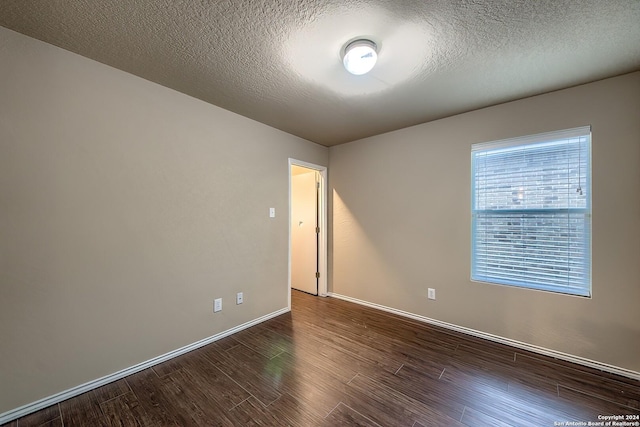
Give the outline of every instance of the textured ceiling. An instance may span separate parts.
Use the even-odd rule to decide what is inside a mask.
[[[629,72],[640,69],[640,0],[405,0],[99,0],[1,0],[0,5],[0,25],[139,76],[312,141],[329,146],[487,106]],[[346,43],[362,35],[378,43],[379,62],[372,72],[363,76],[352,76],[343,69],[339,52]]]

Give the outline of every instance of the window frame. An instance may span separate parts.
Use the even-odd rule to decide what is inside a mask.
[[[474,282],[483,283],[549,292],[556,294],[592,298],[592,192],[592,172],[591,168],[592,158],[592,142],[591,125],[576,128],[487,142],[471,144],[471,245],[470,280]],[[480,215],[487,217],[506,214],[521,215],[521,219],[530,219],[537,214],[543,217],[547,214],[549,219],[555,219],[560,214],[566,213],[569,221],[571,214],[584,215],[584,229],[585,237],[578,241],[583,243],[580,247],[584,250],[584,254],[581,258],[585,271],[582,277],[584,285],[580,287],[574,286],[548,285],[537,283],[529,283],[525,280],[514,280],[497,279],[504,274],[495,274],[492,278],[486,267],[481,274],[478,272],[476,260],[477,240],[479,233],[477,229]],[[586,151],[579,146],[578,151],[587,155],[585,160],[579,159],[578,163],[586,162],[584,186],[587,190],[586,198],[584,207],[570,207],[568,202],[565,208],[515,209],[477,209],[477,188],[476,161],[478,153],[495,152],[506,149],[534,145],[541,145],[558,141],[574,139],[586,137]],[[540,196],[545,193],[535,193]],[[567,272],[567,279],[571,274]]]

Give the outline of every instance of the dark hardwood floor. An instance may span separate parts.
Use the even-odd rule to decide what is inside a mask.
[[[640,382],[419,323],[383,312],[331,298],[320,298],[294,291],[292,297],[293,311],[172,360],[12,422],[9,426],[360,426],[558,426],[568,422],[598,422],[603,415],[629,416],[628,422],[640,421]]]

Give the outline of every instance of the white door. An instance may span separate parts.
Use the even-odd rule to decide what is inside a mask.
[[[291,286],[295,289],[316,295],[318,294],[318,279],[316,275],[318,271],[318,196],[318,173],[314,170],[293,165],[291,169],[291,253]]]

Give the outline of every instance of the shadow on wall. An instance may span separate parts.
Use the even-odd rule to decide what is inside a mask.
[[[604,325],[600,322],[595,321],[596,313],[594,314],[594,321],[582,321],[579,325],[573,326],[573,330],[580,330],[580,335],[585,337],[594,336],[600,337],[597,343],[589,340],[585,340],[583,350],[580,354],[587,358],[594,360],[599,360],[598,353],[605,348],[610,358],[624,355],[640,355],[640,323],[636,322],[634,328],[630,328],[629,324],[615,323]],[[618,358],[604,361],[610,365],[619,366],[624,366],[628,363],[627,358]],[[620,337],[635,337],[635,339],[620,340]]]
[[[387,287],[396,288],[403,282],[399,272],[392,270],[384,255],[379,252],[379,247],[370,237],[367,231],[345,203],[336,190],[333,189],[333,267],[334,276],[333,285],[333,292],[381,304],[388,304],[388,300],[377,298],[378,291],[365,294],[358,293],[358,289],[367,289],[379,283],[384,283]],[[363,270],[366,274],[360,274]]]
[[[460,226],[459,222],[468,217],[467,212],[448,215],[446,203],[434,209],[431,203],[422,201],[418,203],[407,193],[392,194],[392,189],[386,188],[381,192],[390,197],[380,197],[380,189],[371,184],[371,193],[357,192],[348,188],[344,190],[333,189],[333,292],[396,309],[488,333],[511,336],[503,330],[496,329],[496,323],[508,329],[509,305],[505,301],[510,294],[495,286],[469,281],[469,250],[457,250],[463,240],[467,239],[469,225]],[[437,302],[429,302],[427,296],[428,288],[436,288]],[[480,296],[486,304],[478,304]]]

